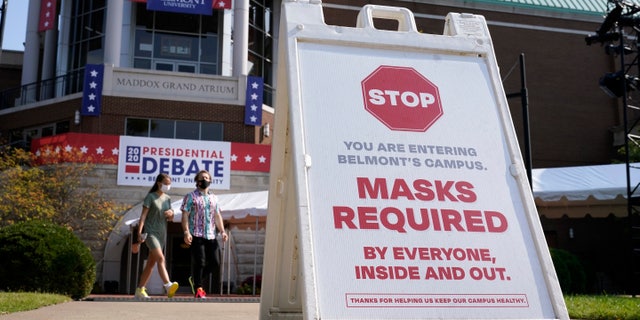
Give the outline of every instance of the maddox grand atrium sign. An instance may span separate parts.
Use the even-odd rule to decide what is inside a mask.
[[[289,319],[294,309],[302,319],[568,319],[567,313],[531,195],[484,17],[474,15],[448,14],[444,36],[417,33],[411,12],[403,8],[366,6],[361,10],[356,28],[324,26],[320,5],[285,3],[281,40],[287,38],[279,83],[291,84],[277,100],[283,102],[276,117],[277,132],[273,142],[268,224],[261,296],[261,319]],[[378,31],[370,23],[373,17],[399,20],[398,32]]]
[[[211,189],[230,189],[231,163],[232,159],[230,155],[231,143],[226,142],[152,138],[127,136],[120,136],[117,185],[150,186],[155,182],[156,176],[161,173],[168,173],[172,179],[172,188],[188,188],[195,187],[194,177],[201,170],[207,170],[211,175]]]
[[[240,101],[238,78],[208,75],[202,75],[186,73],[122,68],[115,68],[105,64],[105,70],[102,95],[110,96],[158,99],[176,101],[187,101],[209,103],[219,103],[244,105],[244,96]]]

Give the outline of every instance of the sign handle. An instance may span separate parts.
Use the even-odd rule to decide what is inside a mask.
[[[373,20],[374,18],[383,19],[394,20],[398,21],[398,31],[413,32],[418,32],[413,14],[410,10],[400,7],[395,7],[376,5],[365,5],[360,11],[357,17],[357,28],[369,28],[376,29]]]

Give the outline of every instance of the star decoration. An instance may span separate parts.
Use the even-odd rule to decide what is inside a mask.
[[[104,149],[100,146],[96,149],[96,153],[99,154],[103,154]]]
[[[86,154],[88,152],[88,148],[86,146],[82,146],[80,149],[83,154]]]
[[[247,155],[244,157],[245,161],[246,162],[250,162],[252,161],[252,157],[249,155]]]

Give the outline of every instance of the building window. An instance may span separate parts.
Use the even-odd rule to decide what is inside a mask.
[[[176,121],[176,133],[175,137],[179,139],[183,139],[200,140],[200,122],[190,121]]]
[[[127,118],[125,126],[126,128],[126,135],[131,136],[151,137],[162,138],[181,139],[215,141],[223,141],[223,124],[215,122],[182,121],[162,119],[153,119]]]
[[[251,0],[249,12],[249,47],[248,58],[251,63],[249,74],[262,77],[264,80],[264,91],[263,98],[265,104],[272,106],[274,97],[273,82],[274,75],[273,64],[273,52],[274,48],[273,41],[273,0]]]
[[[24,130],[16,130],[11,133],[11,144],[24,148],[29,149],[32,140],[44,137],[52,136],[69,132],[70,126],[70,121],[61,121],[56,123],[52,123],[36,127],[28,128]]]
[[[221,13],[217,9],[212,16],[156,11],[146,11],[146,4],[136,4],[136,27],[134,45],[134,68],[207,74],[219,74],[220,46],[218,32]]]
[[[94,64],[103,62],[104,35],[106,7],[106,0],[97,0],[93,1],[72,1],[71,7],[70,28],[68,41],[69,47],[68,64],[70,71],[75,71],[83,69],[86,64]]]
[[[149,137],[166,138],[175,138],[175,121],[171,120],[151,119],[149,127]]]

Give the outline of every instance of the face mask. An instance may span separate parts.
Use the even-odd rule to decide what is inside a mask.
[[[162,183],[161,188],[160,190],[165,193],[166,193],[172,188],[170,187],[172,186],[163,184]]]
[[[211,183],[210,181],[204,180],[200,180],[199,182],[198,180],[198,184],[197,186],[201,189],[205,189],[209,187]]]

